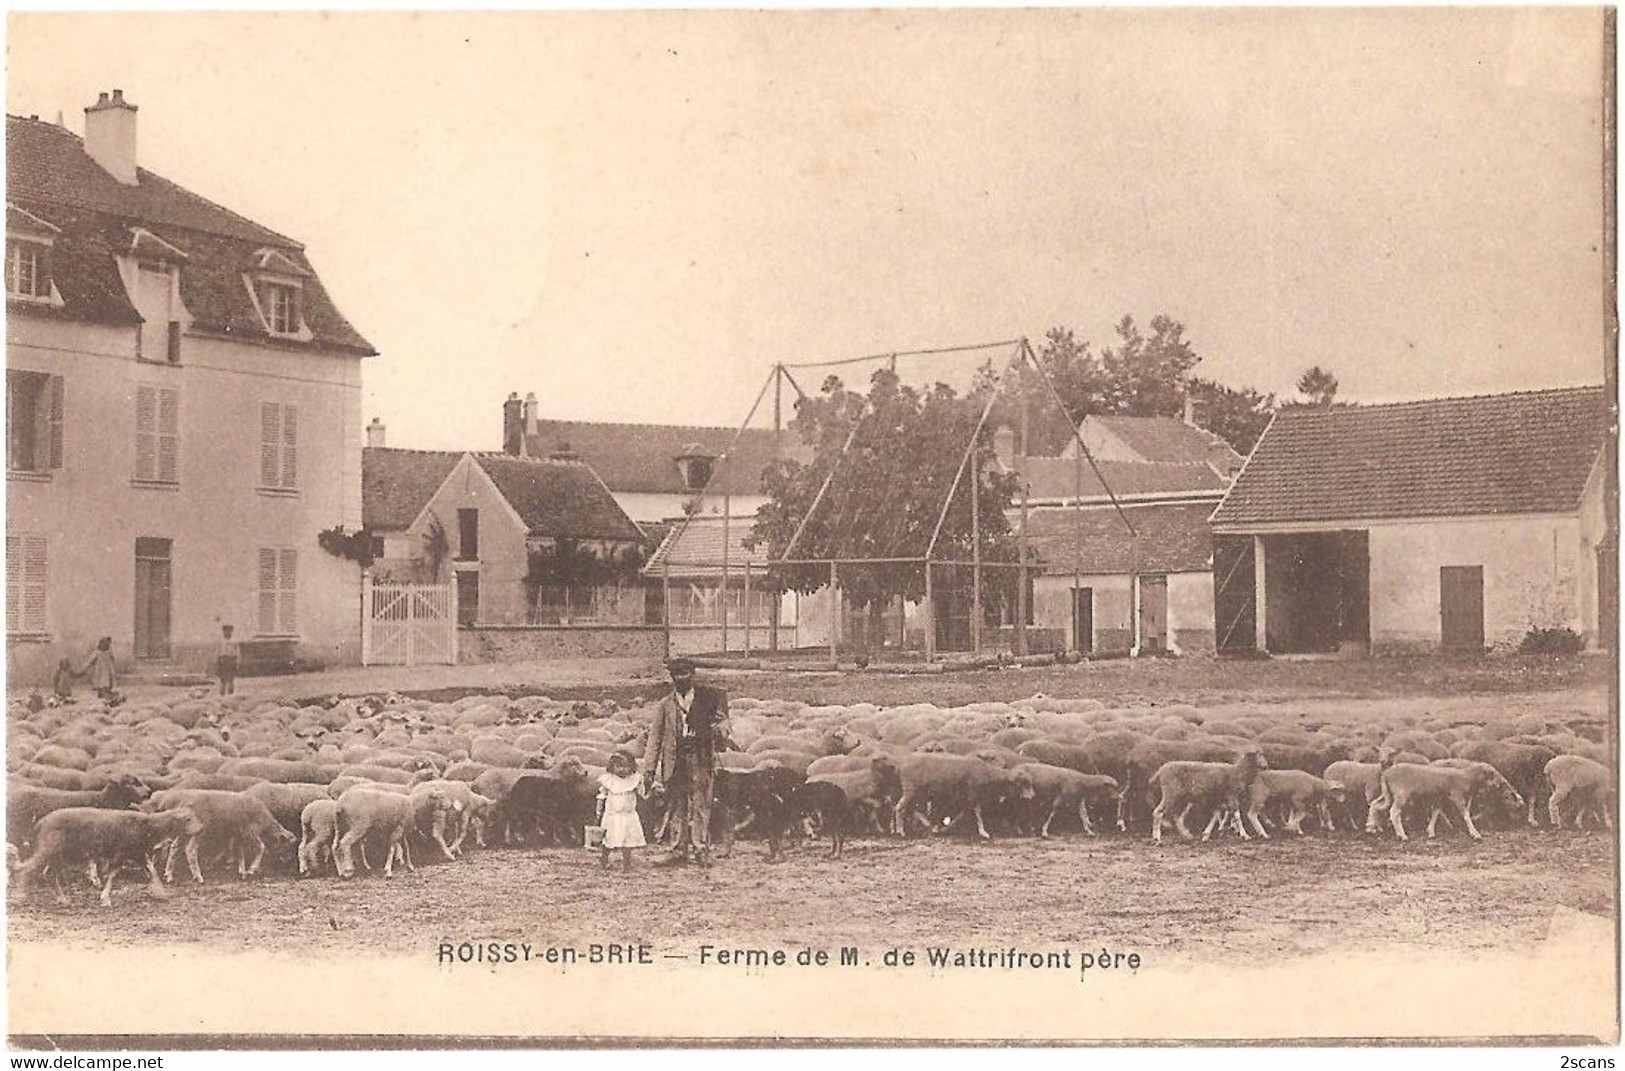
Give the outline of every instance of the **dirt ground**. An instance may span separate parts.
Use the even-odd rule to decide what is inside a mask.
[[[540,947],[615,941],[649,942],[660,952],[694,952],[702,940],[781,947],[854,945],[866,950],[964,943],[1032,948],[1092,945],[1184,962],[1358,948],[1525,949],[1542,940],[1557,906],[1608,917],[1615,912],[1615,839],[1610,833],[1519,830],[1488,833],[1481,844],[1448,832],[1432,843],[1346,833],[1245,843],[1229,837],[1206,845],[1115,835],[1000,840],[984,845],[953,837],[853,840],[843,861],[824,860],[820,844],[793,850],[787,863],[767,865],[759,842],[742,842],[710,871],[654,869],[645,853],[630,875],[599,873],[594,854],[568,849],[492,849],[392,878],[216,880],[203,887],[177,885],[167,900],[153,900],[137,881],[116,888],[114,907],[101,910],[87,886],[64,908],[46,890],[9,909],[13,941],[109,940],[118,944],[180,944],[322,955],[357,952],[433,955],[439,941],[519,941]],[[1193,703],[1210,710],[1268,705],[1305,722],[1454,714],[1479,720],[1531,712],[1601,716],[1609,709],[1604,660],[1494,663],[1402,662],[1215,663],[1189,660],[965,674],[937,678],[722,675],[734,696],[786,696],[814,703],[1009,700],[1035,694],[1095,696],[1113,704]],[[537,687],[555,694],[644,693],[653,683],[582,680]],[[448,696],[468,686],[439,682]]]

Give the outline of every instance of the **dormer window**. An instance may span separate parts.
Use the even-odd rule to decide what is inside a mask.
[[[702,490],[711,481],[715,459],[703,446],[697,443],[691,443],[684,447],[682,452],[677,456],[676,461],[685,490],[696,491]]]
[[[274,337],[307,340],[311,337],[303,318],[303,282],[310,274],[290,257],[277,250],[265,249],[256,254],[253,267],[247,275],[249,290],[266,332]]]
[[[8,296],[32,300],[50,300],[52,290],[48,264],[49,245],[26,239],[8,238],[6,254],[6,286]]]

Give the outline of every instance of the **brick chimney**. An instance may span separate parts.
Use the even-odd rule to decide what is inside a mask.
[[[511,392],[503,406],[503,451],[509,455],[522,456],[524,446],[523,407],[517,392]]]
[[[382,448],[386,446],[386,427],[376,415],[366,429],[366,445],[370,448]]]
[[[88,155],[121,184],[137,185],[137,108],[123,99],[122,89],[114,89],[111,94],[101,93],[96,103],[85,108],[85,125],[84,148]]]
[[[522,453],[526,456],[530,456],[531,443],[540,436],[538,402],[535,392],[528,392],[523,403],[523,420],[524,436]]]

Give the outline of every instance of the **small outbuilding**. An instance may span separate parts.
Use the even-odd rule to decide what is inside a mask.
[[[1532,630],[1569,629],[1594,647],[1613,580],[1617,546],[1606,507],[1606,457],[1612,401],[1602,386],[1366,406],[1290,407],[1278,413],[1213,515],[1216,641],[1220,652],[1265,651],[1272,653],[1516,650]]]

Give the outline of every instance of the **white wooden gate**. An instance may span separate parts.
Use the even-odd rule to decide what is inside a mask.
[[[457,627],[454,592],[451,585],[393,584],[375,584],[370,577],[363,577],[363,665],[455,664],[457,660]]]

